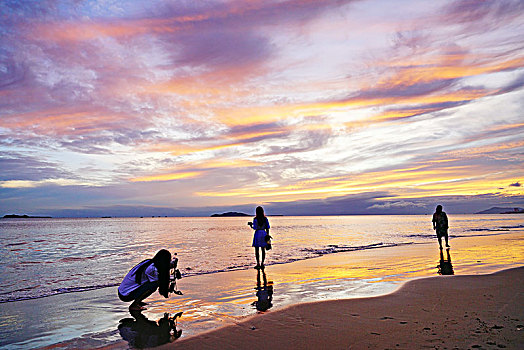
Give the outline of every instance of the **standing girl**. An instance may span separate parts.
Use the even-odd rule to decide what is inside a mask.
[[[268,240],[265,236],[269,236],[269,231],[270,227],[269,222],[265,215],[262,207],[258,206],[256,209],[256,215],[253,221],[248,223],[255,231],[254,234],[252,246],[255,248],[255,255],[257,264],[254,269],[264,268],[265,254],[266,247],[268,246]],[[261,251],[261,264],[260,261],[260,257],[259,248]]]

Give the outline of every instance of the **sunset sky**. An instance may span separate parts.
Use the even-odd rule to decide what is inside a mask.
[[[228,1],[4,0],[0,2],[0,213],[64,216],[117,215],[202,215],[231,210],[254,212],[254,205],[265,205],[269,214],[431,213],[439,202],[450,212],[469,213],[495,206],[524,207],[524,2],[520,0],[410,1],[232,0]]]

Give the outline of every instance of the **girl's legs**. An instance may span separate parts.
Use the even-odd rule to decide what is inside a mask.
[[[136,299],[133,302],[129,307],[130,310],[141,310],[145,309],[143,305],[146,305],[142,301],[148,297],[153,294],[154,290],[150,290],[148,291],[147,291],[141,295]]]
[[[255,247],[254,250],[255,248],[255,256],[257,264],[255,268],[259,268],[260,266],[259,259],[260,261],[259,256],[259,247]]]
[[[132,293],[136,295],[131,305],[129,307],[130,310],[143,310],[144,308],[145,303],[142,301],[151,295],[157,290],[158,286],[158,282],[146,282],[143,284]]]
[[[262,258],[261,260],[262,262],[260,266],[263,268],[264,268],[265,254],[265,248],[263,247],[260,248],[262,253]]]

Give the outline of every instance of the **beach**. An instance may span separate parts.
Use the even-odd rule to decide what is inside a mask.
[[[162,348],[207,349],[421,349],[425,348],[440,349],[494,349],[498,348],[519,349],[524,348],[524,289],[524,268],[517,268],[488,275],[474,276],[453,276],[426,278],[407,282],[396,292],[380,297],[328,301],[296,305],[281,311],[258,316],[234,326],[227,327],[198,336],[178,341]]]
[[[289,274],[285,279],[290,280],[308,272],[324,279],[325,284],[311,281],[302,285],[301,296],[320,292],[326,288],[340,299],[291,305],[283,309],[255,315],[241,322],[193,337],[179,339],[163,348],[208,349],[374,349],[471,349],[522,349],[524,345],[524,267],[499,270],[503,261],[508,262],[522,252],[521,235],[482,237],[454,240],[450,253],[455,274],[451,276],[436,275],[438,260],[430,260],[438,250],[436,245],[407,246],[383,249],[378,252],[366,251],[355,254],[339,254],[288,265],[278,272],[273,266],[273,274]],[[376,281],[376,289],[372,281],[360,288],[351,288],[351,283],[339,290],[338,286],[345,285],[340,281],[348,276],[359,276],[361,270],[383,266],[393,258],[397,261],[397,276]],[[423,277],[428,272],[424,267],[433,268],[435,277]]]
[[[332,348],[422,348],[428,344],[438,348],[465,348],[476,345],[486,348],[508,347],[516,349],[521,346],[522,333],[519,328],[522,323],[522,269],[513,270],[524,266],[524,235],[520,231],[486,236],[463,237],[451,240],[450,256],[455,276],[439,276],[437,267],[441,258],[437,242],[403,245],[343,252],[288,263],[268,265],[263,273],[252,268],[191,276],[180,279],[178,286],[184,295],[172,295],[167,300],[156,293],[146,300],[150,304],[140,316],[130,314],[126,304],[117,299],[115,287],[111,287],[0,304],[0,321],[4,348],[57,348],[66,349],[166,347],[210,348],[319,348],[319,344]],[[182,333],[180,338],[160,336],[158,322],[167,313],[173,315],[183,311],[176,328]],[[269,296],[271,286],[271,299],[265,310],[256,304]],[[442,257],[448,258],[445,249]]]

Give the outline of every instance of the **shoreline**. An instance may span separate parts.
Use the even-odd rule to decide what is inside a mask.
[[[273,282],[272,308],[263,313],[258,313],[252,303],[257,300],[256,292],[258,272],[254,269],[239,270],[187,277],[179,281],[179,288],[184,292],[184,296],[175,296],[165,299],[156,293],[146,300],[150,304],[143,314],[149,321],[157,321],[166,312],[173,314],[184,311],[177,325],[184,333],[171,345],[178,346],[187,340],[200,337],[214,331],[221,332],[229,326],[233,327],[253,319],[264,318],[296,306],[307,305],[312,302],[356,300],[385,295],[397,290],[407,281],[437,275],[436,265],[439,261],[438,244],[433,243],[415,244],[336,253],[290,263],[269,265],[265,270],[268,282]],[[0,304],[0,324],[14,317],[25,320],[27,324],[20,322],[20,329],[0,329],[0,333],[7,336],[0,346],[43,348],[53,348],[57,346],[64,348],[129,348],[128,342],[123,339],[117,328],[122,321],[131,317],[127,309],[128,304],[119,301],[114,288],[104,288],[98,290],[63,294],[42,298]],[[456,238],[451,241],[451,255],[456,275],[474,275],[490,273],[510,268],[524,266],[524,233],[518,232],[504,235]],[[449,276],[439,276],[445,279]]]
[[[517,267],[485,275],[446,276],[422,278],[408,281],[395,291],[382,296],[352,299],[323,301],[293,305],[275,312],[251,317],[237,324],[183,339],[160,347],[166,349],[178,346],[188,349],[202,349],[219,348],[223,349],[246,348],[262,349],[277,348],[328,348],[336,349],[393,348],[404,349],[430,347],[435,348],[497,348],[520,349],[524,347],[523,327],[524,321],[524,267]]]

